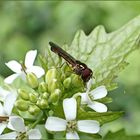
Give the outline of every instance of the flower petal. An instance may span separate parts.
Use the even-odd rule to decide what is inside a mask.
[[[4,108],[2,104],[1,103],[0,101],[0,116],[4,116],[6,114],[4,112]]]
[[[16,139],[17,135],[17,133],[16,132],[13,132],[9,133],[5,133],[7,134],[0,135],[0,139],[7,139],[5,140],[12,139]]]
[[[3,101],[4,101],[7,95],[11,93],[10,92],[0,87],[0,100]]]
[[[7,123],[6,122],[2,122],[1,124],[0,122],[0,136],[6,127],[7,125]]]
[[[45,124],[45,128],[50,131],[65,131],[66,129],[66,127],[67,121],[63,119],[56,117],[48,117],[46,123]]]
[[[32,129],[27,132],[27,133],[29,137],[29,139],[41,139],[42,136],[41,135],[40,131],[37,129]]]
[[[82,132],[94,134],[99,132],[100,129],[99,122],[92,120],[81,120],[77,122],[77,124],[78,130]]]
[[[87,93],[82,93],[81,95],[80,93],[81,99],[81,104],[87,104],[89,100],[88,101],[88,97]]]
[[[9,61],[8,63],[5,63],[7,67],[9,67],[13,72],[17,73],[21,73],[21,68],[22,70],[21,64],[14,60],[11,60],[13,61]]]
[[[4,108],[6,115],[9,115],[7,116],[11,115],[12,110],[17,97],[16,94],[12,93],[11,93],[7,95],[4,102]]]
[[[37,50],[31,50],[27,52],[25,58],[25,66],[28,68],[32,66],[33,66],[33,64],[35,60],[37,54]]]
[[[93,80],[91,78],[87,83],[87,91],[88,93],[93,83]]]
[[[107,106],[101,103],[95,101],[90,104],[88,104],[88,108],[89,107],[96,111],[97,112],[101,112],[99,113],[103,112],[107,112]]]
[[[26,81],[26,76],[25,72],[23,72],[20,74],[20,78],[24,81]]]
[[[9,76],[6,78],[4,80],[5,83],[10,84],[21,74],[11,74],[13,75]]]
[[[73,131],[75,132],[67,132],[66,135],[66,139],[69,139],[67,140],[72,139],[80,139],[78,134],[76,133],[78,132]]]
[[[67,121],[71,120],[75,120],[76,119],[77,111],[77,103],[75,98],[66,98],[68,99],[64,99],[63,102],[63,107],[65,116]]]
[[[105,86],[101,86],[99,87],[98,87],[90,92],[89,94],[91,94],[93,96],[94,100],[100,99],[106,96],[107,94],[107,88],[106,90]]]
[[[15,116],[11,116],[10,115],[9,120],[10,125],[8,126],[12,126],[13,130],[17,131],[18,132],[25,132],[26,131],[25,128],[24,121],[21,117]]]
[[[28,73],[29,72],[33,72],[37,77],[38,78],[39,78],[45,74],[45,73],[44,69],[39,66],[33,66],[29,68],[28,68],[26,72]]]

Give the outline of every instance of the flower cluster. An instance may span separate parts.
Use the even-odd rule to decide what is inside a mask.
[[[80,110],[84,110],[85,107],[91,110],[91,112],[95,112],[100,113],[107,112],[107,107],[101,101],[101,99],[105,98],[107,94],[107,89],[103,85],[98,87],[94,89],[91,88],[93,84],[91,78],[86,84],[86,91],[85,89],[85,85],[80,77],[74,73],[66,74],[65,69],[60,71],[55,67],[45,70],[42,67],[33,65],[37,54],[37,50],[32,50],[26,53],[24,64],[13,60],[5,64],[15,73],[9,76],[4,80],[6,87],[4,88],[0,87],[0,139],[42,139],[41,133],[37,126],[40,124],[44,125],[46,129],[49,134],[53,135],[53,132],[57,132],[61,131],[65,132],[66,139],[79,139],[80,137],[79,132],[82,132],[90,134],[97,134],[100,130],[100,122],[93,118],[80,118]],[[19,89],[13,88],[16,79],[22,79],[23,83]],[[65,67],[68,68],[67,64]],[[7,134],[7,129],[9,130]]]

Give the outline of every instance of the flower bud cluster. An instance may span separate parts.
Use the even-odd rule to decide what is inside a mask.
[[[23,111],[28,111],[31,115],[35,115],[39,113],[42,110],[50,109],[50,105],[57,105],[60,99],[61,99],[66,96],[65,95],[65,94],[69,94],[68,91],[72,90],[70,89],[75,89],[79,90],[83,85],[83,84],[79,76],[75,74],[70,74],[72,75],[67,76],[59,72],[59,70],[55,68],[52,68],[47,71],[43,81],[40,82],[34,73],[27,73],[26,77],[28,85],[32,88],[31,92],[26,89],[18,89],[18,98],[15,104],[18,110]],[[74,92],[75,94],[75,91]]]

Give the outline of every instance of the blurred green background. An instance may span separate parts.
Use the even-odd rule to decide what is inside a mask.
[[[5,77],[10,74],[11,71],[3,64],[12,59],[20,60],[24,58],[26,51],[30,49],[38,49],[42,53],[44,53],[44,49],[48,46],[48,42],[51,40],[61,45],[62,44],[66,43],[70,44],[73,38],[76,31],[82,29],[88,34],[98,25],[104,25],[107,32],[113,31],[119,28],[130,20],[136,16],[140,14],[140,2],[132,1],[134,2],[128,1],[85,1],[87,2],[81,1],[52,1],[54,2],[48,1],[0,1],[0,71],[1,75]],[[102,133],[105,134],[109,130],[115,131],[121,128],[125,128],[128,134],[140,134],[140,60],[140,51],[137,50],[130,55],[128,59],[130,65],[119,75],[118,82],[119,88],[109,94],[115,100],[109,106],[110,109],[115,111],[119,110],[123,110],[126,112],[124,117],[116,121],[110,123],[103,126]]]

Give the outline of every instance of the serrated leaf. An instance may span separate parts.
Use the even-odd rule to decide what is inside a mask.
[[[116,140],[139,140],[140,139],[140,135],[136,135],[130,136],[126,135],[125,130],[123,129],[121,130],[120,130],[114,133],[110,132],[107,133],[103,140],[113,140],[111,139]]]
[[[83,119],[95,120],[99,121],[101,125],[105,123],[110,122],[119,118],[125,113],[120,111],[121,112],[107,112],[103,113],[91,112],[92,111],[85,112],[84,110],[80,109],[78,111],[78,119],[82,120]]]
[[[138,16],[128,23],[121,28],[111,33],[106,33],[104,28],[103,26],[99,26],[94,29],[88,36],[82,31],[77,32],[72,43],[68,49],[70,50],[68,52],[72,55],[77,59],[83,62],[84,62],[93,70],[95,79],[95,86],[103,85],[103,84],[110,90],[117,87],[115,83],[115,87],[113,81],[121,70],[123,70],[128,64],[125,60],[126,56],[131,52],[137,48],[138,48],[139,44],[140,28],[140,16]]]

